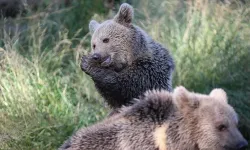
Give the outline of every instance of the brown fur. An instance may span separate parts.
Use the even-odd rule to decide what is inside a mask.
[[[92,35],[91,44],[92,50],[90,54],[82,57],[81,67],[83,71],[91,77],[95,84],[95,86],[101,95],[112,109],[115,110],[120,108],[124,105],[128,106],[132,104],[133,98],[137,98],[148,90],[157,89],[162,89],[172,91],[172,74],[174,70],[174,62],[172,57],[168,50],[159,43],[155,41],[144,31],[139,27],[132,23],[134,11],[131,5],[125,3],[120,6],[120,9],[113,19],[107,20],[101,23],[94,20],[91,21],[89,25],[90,32]],[[117,113],[114,110],[112,114]]]
[[[233,108],[227,103],[226,94],[223,90],[219,89],[213,90],[210,95],[206,95],[189,92],[183,87],[179,87],[174,90],[174,93],[170,93],[166,91],[149,91],[134,104],[131,106],[122,108],[121,112],[93,126],[79,130],[70,140],[71,144],[66,148],[61,149],[74,150],[156,150],[202,150],[206,149],[213,150],[221,150],[238,149],[241,147],[246,146],[247,143],[237,128],[238,118]]]

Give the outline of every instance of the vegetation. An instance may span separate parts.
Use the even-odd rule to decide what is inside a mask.
[[[94,1],[84,1],[76,1],[71,8],[61,9],[51,13],[43,13],[44,17],[33,17],[43,12],[30,13],[24,18],[19,18],[15,21],[7,20],[0,22],[1,27],[0,38],[0,93],[0,150],[56,149],[75,131],[81,127],[90,125],[103,118],[108,110],[96,91],[90,78],[82,72],[79,66],[81,56],[90,50],[89,45],[90,36],[87,32],[89,19],[93,16],[98,20],[104,20],[107,12],[102,6],[101,0]],[[250,3],[243,4],[239,3],[227,4],[198,0],[182,2],[174,0],[154,1],[147,0],[134,2],[136,17],[135,23],[143,28],[155,39],[169,48],[175,59],[176,67],[174,78],[174,86],[183,85],[190,90],[207,94],[212,88],[219,87],[224,88],[229,95],[229,103],[234,106],[240,117],[240,129],[250,143],[250,100],[250,68],[249,64],[250,56]],[[20,26],[22,30],[12,31],[16,24]]]

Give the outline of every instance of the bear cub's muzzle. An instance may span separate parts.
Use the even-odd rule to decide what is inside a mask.
[[[88,75],[88,70],[92,67],[104,67],[106,68],[111,67],[112,63],[112,59],[111,56],[107,56],[103,57],[101,54],[95,53],[94,54],[90,54],[87,56],[82,56],[81,63],[81,67],[82,71],[86,72]]]
[[[111,56],[109,55],[104,57],[100,54],[99,53],[95,53],[90,56],[92,60],[98,62],[96,63],[100,63],[102,67],[107,67],[111,65],[112,61],[111,60]]]
[[[232,145],[230,146],[228,145],[223,147],[227,150],[246,150],[248,145],[248,142],[243,138],[240,140],[239,140],[237,144],[233,146]]]

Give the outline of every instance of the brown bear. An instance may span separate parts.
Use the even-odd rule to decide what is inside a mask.
[[[133,7],[125,3],[120,6],[119,11],[114,18],[115,19],[108,20],[100,24],[96,21],[92,20],[89,25],[90,31],[92,34],[91,44],[92,52],[89,56],[83,56],[81,66],[82,70],[92,78],[98,91],[112,108],[119,108],[124,105],[130,105],[133,98],[137,98],[148,90],[157,89],[164,89],[170,91],[172,90],[172,73],[174,69],[174,63],[169,51],[160,44],[156,42],[140,28],[132,24],[133,16]]]
[[[121,109],[120,112],[95,125],[81,129],[72,136],[68,143],[67,147],[61,147],[61,149],[72,150],[238,150],[246,147],[248,143],[243,137],[237,127],[238,121],[237,115],[233,108],[228,103],[226,93],[221,89],[215,89],[208,95],[189,92],[183,87],[177,87],[172,94],[167,91],[149,91],[132,105]]]

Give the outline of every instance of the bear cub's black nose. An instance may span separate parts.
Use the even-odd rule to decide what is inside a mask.
[[[238,142],[237,149],[239,150],[243,150],[247,148],[248,144],[248,143],[245,139],[243,142],[242,140],[239,144]]]
[[[97,61],[101,60],[101,55],[97,53],[94,53],[91,57],[92,59]]]

